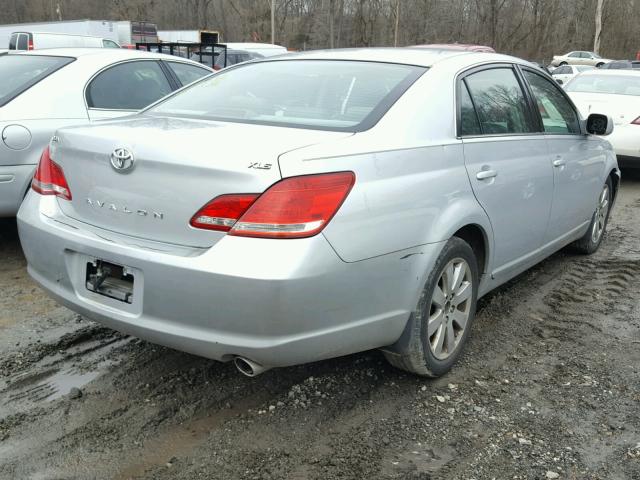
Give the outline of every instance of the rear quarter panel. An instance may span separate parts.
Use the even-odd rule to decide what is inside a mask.
[[[434,68],[423,75],[387,113],[376,126],[368,130],[326,145],[301,149],[282,155],[279,160],[283,177],[324,172],[350,170],[356,173],[356,183],[341,208],[323,232],[340,257],[347,262],[354,262],[422,245],[446,241],[463,225],[478,224],[483,228],[488,239],[492,240],[490,224],[486,215],[474,197],[465,168],[461,141],[455,138],[454,104],[452,76],[437,73]]]

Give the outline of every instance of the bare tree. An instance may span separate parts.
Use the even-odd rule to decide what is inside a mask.
[[[599,53],[601,41],[602,27],[603,10],[604,0],[597,0],[596,14],[595,19],[595,32],[594,45],[593,49],[595,53]]]

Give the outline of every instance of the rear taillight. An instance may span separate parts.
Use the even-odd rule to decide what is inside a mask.
[[[255,194],[223,195],[214,199],[202,208],[191,220],[191,225],[196,228],[228,231],[229,235],[249,237],[270,238],[301,238],[315,236],[327,225],[343,203],[355,182],[355,174],[351,172],[339,172],[287,178],[276,183],[259,196]]]
[[[230,194],[217,197],[208,203],[193,216],[190,222],[191,226],[195,228],[223,231],[229,231],[231,228],[256,199],[259,194]]]
[[[51,160],[49,147],[46,147],[42,154],[32,182],[32,189],[42,195],[54,195],[67,200],[72,200],[72,195],[61,167]]]
[[[273,185],[256,200],[229,232],[230,235],[267,238],[302,238],[316,235],[326,226],[345,200],[356,180],[353,172],[334,173],[293,177],[285,179]]]
[[[640,125],[640,117],[636,118],[634,121],[630,122],[635,125]]]
[[[28,45],[28,49],[29,51],[34,50],[34,44],[32,40],[29,40]]]

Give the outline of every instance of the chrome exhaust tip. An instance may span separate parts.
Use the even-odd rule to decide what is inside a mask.
[[[246,358],[242,357],[234,357],[234,364],[239,372],[249,377],[255,377],[268,370],[269,368],[263,366]]]

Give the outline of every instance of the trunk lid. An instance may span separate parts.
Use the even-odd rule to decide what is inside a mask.
[[[63,169],[73,197],[72,201],[58,200],[64,215],[101,228],[143,239],[196,247],[210,247],[223,237],[225,233],[192,228],[189,224],[191,217],[206,203],[218,195],[233,193],[261,193],[281,178],[278,166],[278,156],[287,151],[351,135],[344,133],[244,124],[145,116],[65,129],[57,133],[58,141],[52,149],[52,157]],[[125,168],[119,170],[112,165],[112,153],[124,148],[133,155],[133,166],[127,170],[126,152],[120,151]]]

